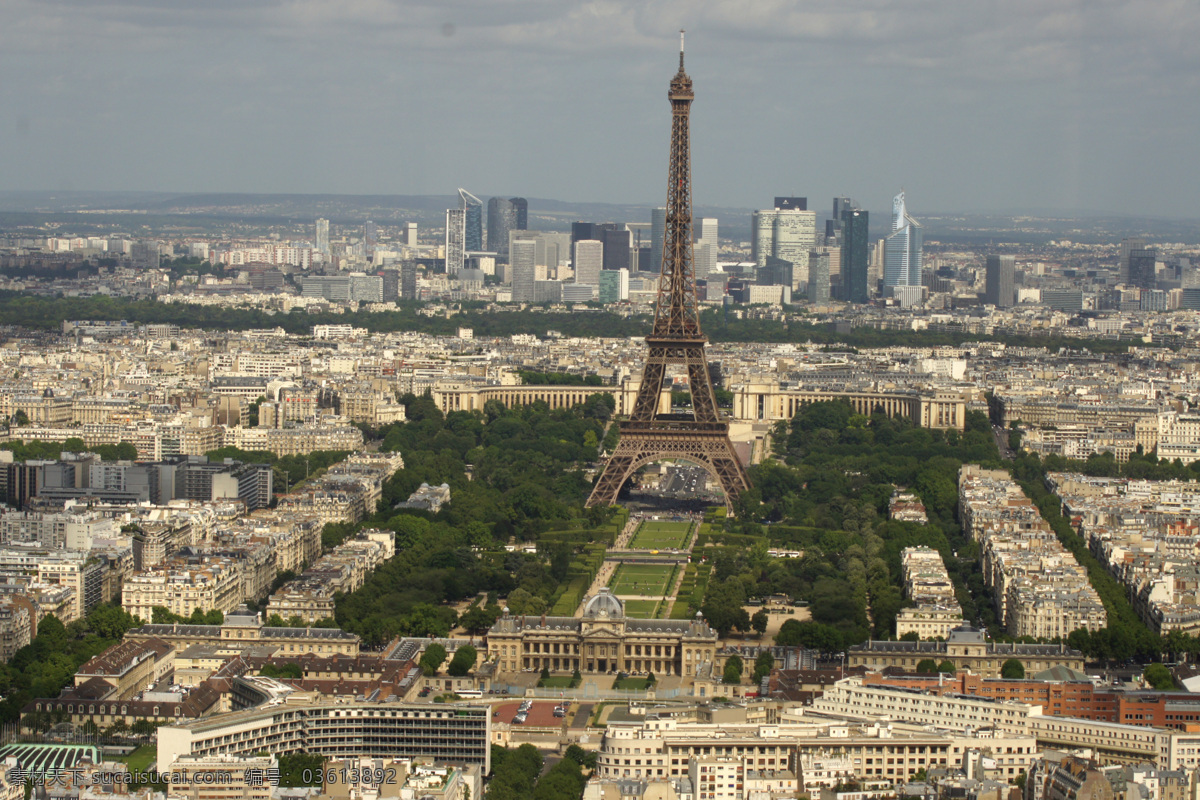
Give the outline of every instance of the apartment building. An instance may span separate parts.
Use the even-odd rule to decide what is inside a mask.
[[[375,703],[294,692],[279,703],[268,703],[257,707],[175,725],[164,726],[158,729],[157,763],[160,770],[172,767],[180,757],[251,756],[261,752],[284,754],[301,752],[335,758],[381,757],[386,758],[430,758],[440,762],[480,765],[484,773],[490,772],[491,709],[486,706],[454,706]]]
[[[126,579],[122,595],[122,607],[131,614],[143,620],[151,620],[154,606],[162,607],[179,616],[187,617],[197,610],[204,611],[217,610],[226,613],[236,608],[243,600],[242,591],[243,583],[240,566],[232,560],[213,558],[194,566],[175,560],[147,571],[134,573]]]

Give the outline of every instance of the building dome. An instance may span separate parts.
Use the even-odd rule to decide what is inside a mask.
[[[587,618],[604,617],[624,617],[624,605],[622,601],[611,593],[608,588],[601,588],[596,595],[591,598],[584,607],[583,616]]]

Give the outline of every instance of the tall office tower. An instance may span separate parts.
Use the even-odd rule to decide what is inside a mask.
[[[317,218],[315,224],[315,246],[317,251],[326,256],[330,256],[329,229],[329,219]]]
[[[809,262],[809,279],[807,296],[810,302],[820,305],[828,304],[830,300],[830,251],[826,248],[810,251]]]
[[[600,230],[602,226],[589,222],[578,221],[572,223],[571,232],[571,240],[572,244],[580,240],[601,240]]]
[[[851,199],[846,197],[834,197],[833,202],[833,213],[831,218],[826,220],[825,235],[825,243],[828,247],[840,249],[842,240],[842,209],[851,207],[852,203]],[[831,267],[831,276],[839,273]]]
[[[407,246],[413,247],[417,246],[418,240],[418,224],[414,222],[409,222],[405,224],[404,235],[404,244]]]
[[[807,197],[784,197],[776,196],[774,199],[774,208],[781,210],[807,210]]]
[[[483,251],[483,242],[482,201],[464,189],[458,188],[460,207],[464,215],[464,250],[474,252]]]
[[[364,239],[367,257],[372,256],[377,242],[377,231],[375,223],[371,220],[367,220],[364,225]]]
[[[515,228],[515,212],[511,200],[498,197],[491,197],[488,202],[487,227],[487,249],[500,255],[508,255],[509,232]]]
[[[394,269],[388,269],[378,273],[382,279],[382,298],[383,302],[393,302],[399,299],[400,295],[400,288],[401,276],[399,271]]]
[[[1145,248],[1141,249],[1131,249],[1128,258],[1128,284],[1143,289],[1154,289],[1156,285],[1156,273],[1157,251],[1153,248]]]
[[[603,242],[604,246],[604,262],[603,269],[608,270],[624,269],[629,270],[631,266],[631,232],[621,223],[605,223],[599,226],[599,236],[593,237]]]
[[[598,300],[603,303],[614,303],[628,300],[629,294],[629,273],[625,270],[600,271],[599,280]]]
[[[1015,256],[989,255],[986,260],[985,273],[985,303],[1000,308],[1008,308],[1014,304],[1015,265]]]
[[[752,257],[758,267],[765,267],[768,256],[790,261],[793,265],[793,289],[804,290],[808,280],[808,255],[816,243],[816,212],[793,207],[802,204],[806,206],[806,198],[780,198],[775,199],[790,207],[755,211],[752,215]]]
[[[863,304],[869,302],[868,268],[870,251],[868,234],[869,222],[869,215],[866,210],[844,206],[842,218],[842,256],[841,260],[842,282],[848,302]]]
[[[666,224],[666,207],[651,208],[651,229],[650,258],[648,262],[639,265],[639,270],[645,272],[660,273],[663,253],[663,247]]]
[[[510,269],[512,276],[512,298],[514,302],[534,302],[535,296],[535,284],[537,280],[536,267],[536,242],[531,239],[516,239],[510,242]]]
[[[1118,282],[1124,284],[1128,284],[1130,277],[1129,263],[1130,253],[1134,250],[1141,250],[1145,248],[1145,240],[1138,237],[1128,237],[1121,240],[1120,245],[1120,252],[1118,266]]]
[[[463,209],[459,208],[446,209],[445,244],[444,242],[445,269],[446,275],[456,275],[463,267],[465,255],[465,215]]]
[[[603,243],[596,240],[581,240],[575,243],[573,261],[575,275],[574,282],[578,284],[585,284],[598,287],[600,274],[603,268]]]
[[[407,300],[413,300],[417,299],[417,263],[413,260],[406,260],[401,262],[400,275],[400,294],[402,299]]]
[[[509,199],[513,207],[515,216],[515,229],[520,230],[528,230],[528,203],[526,198],[518,197],[514,197]]]
[[[921,226],[907,214],[904,191],[893,199],[893,223],[892,232],[886,238],[884,257],[884,284],[887,289],[899,286],[921,286],[923,239]]]
[[[705,280],[709,274],[716,272],[719,248],[718,243],[718,220],[714,218],[701,218],[699,228],[699,235],[696,242],[694,264],[696,280]]]

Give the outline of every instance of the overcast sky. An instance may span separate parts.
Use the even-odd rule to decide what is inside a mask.
[[[1200,218],[1200,3],[1195,0],[628,0],[0,0],[0,190],[42,189],[415,194],[447,194],[462,185],[481,197],[496,194],[601,202],[662,203],[670,118],[665,89],[677,65],[678,28],[687,27],[687,70],[696,84],[692,118],[695,201],[702,204],[756,207],[778,194],[805,194],[821,210],[839,193],[874,209],[890,208],[890,197],[903,186],[911,213],[1058,209]]]

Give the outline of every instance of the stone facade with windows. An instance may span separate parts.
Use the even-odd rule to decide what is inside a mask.
[[[604,588],[585,605],[582,617],[529,617],[504,614],[488,632],[488,656],[497,662],[499,672],[542,671],[593,674],[625,672],[675,676],[695,676],[704,665],[711,669],[717,653],[717,634],[700,615],[691,621],[634,619],[626,616],[623,602]]]

